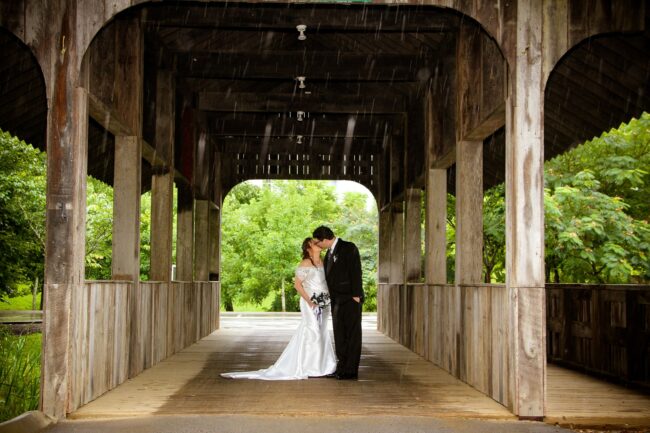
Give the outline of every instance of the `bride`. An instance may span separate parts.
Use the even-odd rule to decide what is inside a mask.
[[[268,368],[255,371],[222,373],[221,377],[237,379],[286,380],[306,379],[310,377],[317,377],[328,376],[334,373],[336,369],[336,359],[328,329],[328,323],[330,315],[329,294],[325,278],[323,263],[320,257],[321,248],[313,242],[312,238],[306,238],[302,245],[302,260],[295,271],[295,287],[300,295],[301,322],[285,349],[276,362]]]

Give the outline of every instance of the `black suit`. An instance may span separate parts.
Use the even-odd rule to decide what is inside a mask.
[[[345,241],[339,238],[331,255],[328,253],[325,258],[326,279],[332,302],[332,315],[336,352],[338,360],[337,373],[344,375],[354,375],[358,373],[361,351],[361,314],[364,295],[362,285],[362,274],[360,256],[358,249],[354,243]],[[359,297],[362,301],[358,303],[352,297]]]

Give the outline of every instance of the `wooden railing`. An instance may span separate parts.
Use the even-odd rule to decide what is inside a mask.
[[[508,407],[512,401],[509,383],[509,358],[508,323],[509,305],[505,285],[478,285],[468,286],[412,284],[405,285],[380,283],[378,290],[378,329],[383,333]]]
[[[592,373],[605,376],[650,390],[650,286],[634,285],[603,285],[547,284],[547,356],[549,361],[579,368]]]
[[[138,294],[133,294],[134,283],[118,281],[87,281],[80,292],[73,297],[75,315],[72,319],[73,329],[71,353],[70,402],[68,410],[72,411],[175,353],[194,343],[219,327],[219,282],[140,282],[137,286]]]

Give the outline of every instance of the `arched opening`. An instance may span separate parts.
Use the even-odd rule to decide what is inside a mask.
[[[337,236],[355,243],[361,253],[365,297],[364,310],[376,313],[377,274],[377,216],[376,201],[367,189],[359,184],[347,181],[259,181],[246,182],[236,185],[225,198],[222,212],[221,257],[221,289],[222,311],[246,312],[251,311],[268,311],[297,312],[299,298],[293,286],[296,265],[301,261],[300,245],[306,237],[311,237],[313,229],[322,224],[330,225]]]
[[[3,366],[0,381],[0,399],[3,403],[0,413],[0,422],[39,407],[40,389],[40,361],[42,354],[42,337],[40,323],[42,318],[45,244],[46,175],[47,163],[45,135],[47,106],[44,80],[40,65],[29,48],[12,33],[0,26],[0,50],[3,60],[0,72],[0,137],[0,262],[0,362]]]
[[[643,136],[650,105],[650,53],[648,36],[644,33],[613,33],[593,36],[579,43],[558,62],[549,77],[545,90],[544,112],[546,197],[547,345],[549,388],[557,393],[559,383],[582,383],[573,389],[583,390],[589,385],[590,392],[559,390],[575,401],[582,399],[589,407],[595,399],[622,391],[614,386],[599,381],[603,379],[647,392],[650,378],[647,331],[644,318],[648,315],[645,299],[650,289],[644,247],[647,237],[646,199],[637,199],[648,189],[647,164],[647,140]],[[631,391],[625,396],[629,404],[641,407],[647,404],[647,398]],[[547,414],[556,419],[566,415],[566,407],[551,403]],[[602,418],[616,417],[617,405],[601,408]],[[573,371],[558,370],[558,366],[567,367]]]

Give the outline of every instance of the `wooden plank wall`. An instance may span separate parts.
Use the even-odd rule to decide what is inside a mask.
[[[548,284],[547,289],[547,358],[551,361],[601,375],[650,390],[650,286],[632,285],[608,285]]]
[[[381,332],[509,408],[513,407],[509,383],[509,339],[508,323],[509,305],[506,287],[502,285],[480,285],[468,286],[412,284],[406,285],[380,284],[378,290],[378,327]]]
[[[133,283],[122,281],[90,281],[85,283],[82,298],[83,309],[79,319],[78,340],[72,346],[72,355],[75,359],[78,371],[71,374],[70,401],[69,411],[72,411],[128,380],[130,335],[129,293],[133,288]],[[147,369],[211,333],[219,327],[219,315],[220,287],[219,282],[140,282],[137,310],[140,317],[140,327],[136,335],[141,340],[137,347],[142,353],[140,370]]]

